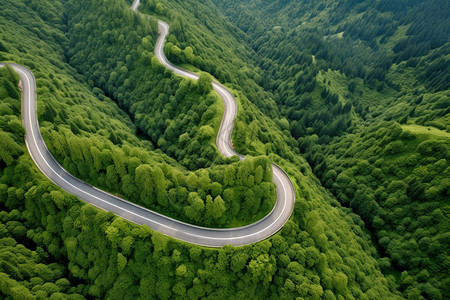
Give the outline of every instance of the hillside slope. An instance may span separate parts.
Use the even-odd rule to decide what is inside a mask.
[[[298,140],[298,145],[324,186],[330,189],[341,203],[352,208],[366,223],[373,234],[381,252],[386,254],[395,269],[402,273],[396,279],[405,297],[441,298],[450,293],[447,282],[449,275],[446,264],[441,264],[448,252],[445,240],[449,232],[448,201],[450,197],[448,181],[449,164],[448,149],[450,126],[449,100],[450,48],[448,30],[450,23],[449,3],[440,1],[309,1],[228,1],[214,0],[236,26],[246,33],[266,75],[263,87],[273,93],[282,115],[288,119],[290,132]],[[386,260],[386,274],[392,272]]]
[[[126,298],[196,299],[206,297],[223,299],[238,298],[324,298],[391,299],[400,298],[395,281],[381,272],[386,265],[375,247],[361,218],[339,204],[314,175],[306,160],[299,155],[298,142],[292,138],[287,120],[280,118],[280,111],[272,99],[273,91],[265,91],[253,59],[254,51],[245,45],[248,37],[225,19],[211,2],[144,1],[149,13],[172,22],[184,22],[184,29],[173,33],[172,43],[183,50],[179,63],[188,63],[200,67],[222,66],[223,72],[208,70],[233,88],[240,105],[234,138],[238,150],[254,155],[267,155],[269,159],[281,165],[295,181],[297,196],[294,214],[283,229],[268,240],[247,247],[212,249],[186,244],[133,224],[84,204],[61,191],[42,177],[32,165],[20,136],[22,128],[9,121],[19,120],[18,91],[10,88],[17,84],[11,76],[2,81],[1,105],[15,100],[13,107],[2,115],[1,129],[15,142],[1,148],[12,154],[13,160],[7,156],[1,165],[1,206],[3,211],[2,250],[19,258],[9,247],[14,247],[13,239],[31,252],[37,275],[16,271],[19,259],[1,265],[0,275],[8,279],[0,288],[1,296],[55,297],[64,292],[71,297]],[[207,184],[206,190],[213,192],[211,179],[219,178],[229,160],[223,160],[214,150],[199,154],[199,145],[187,146],[183,134],[196,140],[199,130],[192,117],[196,112],[198,124],[214,128],[214,117],[221,114],[213,95],[201,95],[194,83],[180,79],[163,69],[152,58],[156,32],[155,19],[133,14],[124,1],[82,1],[8,1],[0,13],[1,60],[15,61],[30,67],[37,78],[41,129],[52,152],[68,170],[95,183],[134,197],[136,189],[125,189],[141,163],[148,165],[149,178],[164,178],[170,195],[187,195],[192,186]],[[160,182],[155,182],[148,201],[155,207],[171,207],[172,203],[165,203]],[[191,52],[203,60],[215,58],[201,66],[200,59],[190,61],[188,46],[199,47]],[[206,135],[198,144],[214,144],[213,135]],[[245,44],[235,53],[226,41]],[[200,167],[208,167],[212,158],[211,169],[197,173],[187,171]],[[186,202],[180,200],[177,213],[183,212]],[[99,156],[101,165],[92,164],[95,152]],[[203,43],[195,43],[195,36],[203,35]],[[213,47],[205,44],[226,38]],[[25,19],[31,19],[38,27],[28,25]],[[45,266],[59,272],[50,275]],[[198,196],[206,198],[208,194],[198,191]],[[226,28],[221,35],[214,35],[221,28]],[[180,119],[187,119],[184,125],[177,124]],[[183,40],[183,35],[192,35],[189,40]],[[230,209],[238,214],[245,209]],[[246,167],[235,161],[236,168]],[[235,61],[241,68],[233,68]],[[215,52],[215,56],[202,55]]]

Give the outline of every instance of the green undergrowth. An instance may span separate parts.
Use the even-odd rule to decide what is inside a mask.
[[[450,138],[450,133],[433,127],[424,126],[413,124],[409,124],[411,125],[403,125],[401,126],[403,130],[412,132],[413,134],[420,135],[426,135],[437,136],[445,138]]]
[[[274,118],[279,118],[279,113],[271,96],[257,84],[263,80],[261,69],[255,68],[252,58],[255,52],[247,45],[246,38],[239,29],[227,21],[211,3],[205,4],[192,0],[180,2],[174,1],[147,1],[141,1],[140,13],[151,15],[164,15],[169,20],[170,30],[165,47],[166,56],[172,63],[192,65],[197,68],[212,75],[222,83],[228,83],[244,92],[251,101],[256,103],[264,113]]]
[[[448,215],[448,157],[432,157],[448,147],[449,114],[449,37],[446,29],[450,23],[448,12],[449,4],[434,0],[397,2],[387,1],[337,1],[325,0],[308,2],[288,1],[231,1],[213,0],[215,4],[245,35],[255,53],[252,57],[264,75],[264,81],[258,83],[274,97],[281,115],[288,120],[290,133],[297,141],[299,149],[325,187],[331,191],[339,202],[349,207],[364,220],[382,257],[379,261],[384,274],[393,281],[406,299],[439,299],[447,297],[446,246]],[[252,141],[253,146],[240,145],[250,151],[262,151],[261,146]]]
[[[33,210],[37,198],[32,199],[29,195],[33,190],[49,188],[53,186],[50,182],[44,179],[32,162],[25,145],[24,140],[25,129],[22,125],[20,113],[21,109],[19,84],[19,77],[11,67],[0,68],[0,199],[0,282],[0,296],[5,297],[11,297],[15,299],[32,299],[36,297],[46,297],[53,294],[63,294],[74,299],[82,298],[76,285],[82,284],[82,280],[74,280],[68,271],[67,262],[58,252],[62,241],[56,241],[52,238],[53,232],[50,227],[48,232],[31,219],[37,218],[42,213],[38,210]],[[54,199],[64,199],[65,195],[57,188],[53,187],[51,195],[47,194],[43,201]],[[48,244],[53,243],[51,247],[44,246],[44,239]],[[74,197],[67,197],[67,202],[74,201]],[[53,219],[44,220],[51,223]],[[28,211],[24,207],[28,205]]]
[[[77,299],[83,297],[108,297],[130,298],[147,297],[164,299],[189,297],[195,299],[207,296],[217,298],[241,297],[264,298],[289,298],[299,294],[308,297],[339,294],[349,297],[367,298],[392,297],[385,280],[375,281],[382,276],[372,256],[374,251],[357,222],[361,222],[356,215],[349,214],[339,206],[333,207],[316,197],[316,188],[310,186],[308,177],[296,173],[296,181],[304,183],[297,189],[303,197],[298,197],[293,217],[280,232],[268,240],[249,246],[235,248],[228,246],[218,249],[205,248],[181,242],[152,231],[145,226],[137,226],[113,215],[85,204],[57,188],[39,173],[26,152],[26,148],[16,127],[6,133],[17,137],[16,147],[23,150],[1,170],[0,185],[2,212],[1,217],[7,229],[1,231],[1,251],[9,254],[0,267],[7,273],[0,273],[3,279],[0,291],[2,295],[22,298],[45,297],[65,297]],[[290,173],[295,173],[295,167],[285,162],[277,162]],[[14,117],[19,119],[19,101],[16,97]],[[24,273],[24,263],[29,271]],[[16,86],[17,80],[10,85]]]
[[[0,180],[2,210],[24,224],[25,229],[14,223],[2,237],[10,237],[32,252],[43,253],[31,263],[43,263],[38,268],[39,276],[14,271],[5,263],[1,265],[4,274],[0,292],[5,298],[20,295],[55,298],[60,297],[128,298],[197,299],[206,297],[218,299],[242,298],[277,299],[307,298],[394,299],[398,297],[395,285],[381,273],[378,255],[360,218],[334,200],[313,175],[306,161],[297,154],[285,120],[267,117],[242,95],[257,85],[245,79],[246,74],[258,74],[250,68],[241,72],[230,70],[249,84],[239,97],[240,105],[235,142],[244,154],[267,155],[290,175],[296,188],[296,202],[293,215],[282,230],[269,239],[249,246],[212,249],[184,243],[128,222],[84,203],[62,191],[40,175],[26,151],[20,126],[10,126],[7,134],[13,141],[6,152],[14,155],[2,164]],[[214,107],[211,120],[220,110],[212,104],[203,111],[202,104],[213,100],[206,86],[178,78],[158,64],[152,54],[157,32],[154,21],[140,15],[135,16],[122,0],[104,4],[100,1],[31,1],[8,1],[0,13],[1,58],[28,66],[36,76],[41,129],[49,147],[64,166],[92,182],[101,181],[117,193],[137,194],[122,188],[135,186],[147,196],[139,199],[164,208],[164,187],[168,195],[187,195],[187,203],[181,202],[185,215],[207,219],[209,213],[217,223],[223,209],[219,196],[226,202],[227,195],[245,195],[238,213],[255,213],[254,206],[258,188],[266,196],[263,186],[272,187],[267,157],[257,157],[241,162],[232,160],[213,161],[212,168],[188,171],[191,166],[177,164],[178,157],[191,158],[179,138],[171,140],[170,127],[181,137],[185,133],[202,145],[211,145],[211,129],[191,126],[189,120],[184,126],[176,127],[182,114],[207,113],[210,106]],[[277,116],[277,109],[264,102],[268,95],[257,87],[249,99],[257,98],[272,116]],[[173,114],[164,111],[183,86],[187,87],[183,105],[172,105]],[[1,117],[2,121],[11,115],[20,120],[17,99],[14,109]],[[156,120],[137,123],[139,113]],[[169,148],[174,144],[181,154],[171,154]],[[185,15],[191,15],[194,2],[190,2]],[[174,179],[188,182],[175,188]],[[239,56],[229,50],[230,62]],[[253,131],[243,132],[247,126],[253,122]],[[231,179],[239,180],[241,185],[230,185]],[[59,272],[50,276],[46,267]],[[209,66],[218,64],[212,55]],[[197,3],[200,9],[211,9],[206,5]],[[197,103],[189,95],[199,94]],[[247,200],[249,190],[253,191],[254,196]],[[139,179],[151,181],[137,185]],[[236,191],[228,193],[228,185]],[[19,267],[13,258],[10,264]],[[160,139],[167,141],[165,149]],[[21,257],[11,252],[11,257]],[[205,213],[200,216],[204,204]],[[194,153],[200,157],[205,153]]]
[[[6,18],[4,45],[11,51],[5,54],[6,59],[29,66],[35,75],[37,83],[38,103],[38,114],[41,126],[41,130],[49,148],[60,162],[69,172],[90,183],[127,199],[177,218],[200,225],[227,227],[229,221],[240,224],[248,224],[267,214],[271,210],[275,198],[270,176],[264,176],[256,182],[242,182],[242,174],[253,173],[253,160],[243,163],[236,163],[230,174],[231,179],[224,183],[222,171],[224,167],[218,167],[211,176],[209,171],[201,170],[195,174],[190,172],[159,150],[154,151],[152,143],[136,137],[139,132],[131,120],[103,91],[96,87],[90,88],[84,77],[77,75],[72,67],[60,63],[65,69],[52,65],[51,61],[63,61],[61,50],[45,56],[36,55],[36,59],[32,61],[26,57],[49,48],[44,40],[34,41],[32,34],[29,40],[23,37],[23,43],[16,47],[9,31],[18,26],[13,20]],[[211,157],[218,157],[215,145],[215,138],[222,112],[221,101],[211,94],[205,92],[205,98],[196,96],[197,86],[189,81],[173,77],[172,83],[178,92],[178,96],[188,105],[193,105],[204,120],[185,118],[188,123],[174,124],[168,128],[169,143],[175,135],[181,148],[191,141],[190,135],[199,137],[193,141],[198,144],[191,145],[190,153],[197,154],[202,142],[209,154],[203,154],[205,163]],[[264,194],[258,191],[248,207],[245,201],[244,186],[264,189]],[[193,157],[190,164],[185,154],[181,153],[186,165],[197,166]],[[178,88],[179,83],[189,90],[190,98]],[[182,114],[185,107],[174,104],[172,108]],[[28,55],[21,55],[20,48],[27,46],[30,50]],[[162,106],[155,105],[150,113],[157,115]],[[266,170],[268,163],[259,159],[258,166]],[[53,27],[54,35],[60,37],[60,32]],[[234,213],[225,214],[232,206]],[[188,186],[188,179],[192,179],[193,186]],[[47,28],[45,22],[41,21],[43,30]],[[164,138],[158,136],[161,145]],[[39,51],[33,44],[40,45]],[[49,44],[53,42],[50,35]],[[20,2],[14,5],[20,7]],[[151,179],[144,179],[148,175]],[[173,131],[174,126],[178,132]],[[7,7],[5,14],[9,12]]]
[[[196,73],[201,73],[201,70],[196,67],[193,65],[186,63],[182,63],[178,64],[179,67],[186,70]]]
[[[395,123],[386,123],[370,128],[362,133],[346,137],[325,152],[325,159],[315,168],[315,172],[332,192],[345,204],[353,208],[371,227],[380,246],[389,257],[381,263],[387,272],[392,264],[402,271],[401,276],[396,279],[406,295],[424,294],[431,298],[441,298],[448,291],[447,287],[448,269],[445,263],[449,249],[446,241],[449,231],[448,216],[450,189],[450,171],[449,156],[450,140],[446,133],[435,129],[431,130],[415,125],[401,126]]]
[[[86,139],[89,135],[83,130],[76,132],[77,137],[71,137],[71,133],[63,130],[47,132],[45,136],[57,158],[75,175],[141,205],[197,225],[228,227],[231,220],[234,224],[248,224],[267,214],[273,206],[275,197],[271,176],[254,174],[259,166],[267,174],[268,161],[259,159],[235,163],[227,180],[223,175],[224,164],[234,161],[222,158],[215,145],[215,138],[220,124],[223,108],[222,100],[212,91],[211,80],[207,75],[197,82],[176,76],[161,65],[153,54],[155,23],[147,25],[135,32],[129,25],[134,18],[142,22],[147,18],[143,15],[129,15],[129,8],[119,1],[114,8],[101,6],[101,2],[92,2],[80,9],[80,2],[68,2],[69,6],[74,13],[68,15],[68,35],[72,46],[69,52],[70,62],[88,78],[93,86],[99,86],[116,99],[119,105],[129,113],[138,132],[149,138],[158,153],[164,157],[163,153],[175,158],[181,165],[172,160],[172,168],[166,165],[165,161],[153,159],[138,149],[126,147],[120,136],[113,140],[114,145],[123,145],[118,149],[113,145]],[[111,12],[123,18],[122,27],[106,21]],[[83,18],[97,10],[103,11],[103,18]],[[87,151],[63,151],[81,143]],[[82,58],[87,51],[91,60],[98,59],[97,63],[86,63]],[[244,187],[255,188],[254,196],[245,196]],[[66,148],[63,143],[57,143],[60,134],[70,141]],[[81,26],[94,26],[95,30],[91,32],[77,30]],[[246,177],[251,174],[259,179],[250,182]],[[127,35],[127,43],[120,43],[120,37]],[[102,47],[96,47],[98,39],[105,42]],[[187,172],[182,166],[192,170],[199,169],[194,173]],[[112,50],[104,53],[103,48],[108,46]],[[111,37],[118,37],[119,41],[111,41]],[[88,44],[79,42],[88,39]]]

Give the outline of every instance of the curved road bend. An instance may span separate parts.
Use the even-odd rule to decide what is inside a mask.
[[[219,150],[225,157],[236,155],[241,159],[245,159],[243,155],[237,153],[233,148],[231,142],[231,137],[235,118],[238,110],[237,101],[229,90],[224,86],[217,82],[213,82],[213,88],[220,96],[224,103],[224,113],[216,140],[216,143]],[[292,212],[295,199],[295,191],[292,183],[289,177],[281,168],[272,163],[273,175],[273,179],[276,186],[277,198],[275,206],[273,210],[266,218],[270,218],[271,215],[277,215],[279,219],[274,223],[283,222],[278,229],[282,227],[289,218]],[[164,46],[169,29],[169,25],[160,20],[158,22],[160,34],[158,38],[155,50],[155,54],[160,62],[169,69],[180,75],[196,80],[200,77],[198,74],[182,69],[169,62],[164,53]],[[266,222],[265,218],[258,222]],[[135,0],[136,4],[140,0]]]
[[[261,220],[247,226],[227,229],[204,228],[179,221],[152,211],[98,189],[74,177],[59,165],[47,148],[40,132],[37,116],[36,84],[34,76],[30,70],[23,66],[11,63],[9,64],[20,76],[22,84],[22,120],[26,130],[25,141],[29,152],[33,160],[44,175],[57,185],[66,191],[95,206],[104,210],[109,211],[134,223],[148,226],[154,230],[171,237],[195,244],[213,247],[220,247],[228,244],[239,246],[255,243],[269,237],[278,231],[285,223],[291,215],[295,198],[295,193],[292,183],[282,169],[274,165],[274,182],[277,186],[277,202],[272,212]],[[225,106],[231,113],[231,125],[237,110],[234,98],[229,91],[216,82],[214,86],[224,100]],[[232,128],[228,134],[222,128],[229,128],[225,115],[217,141],[227,141],[231,133]],[[229,143],[224,142],[219,148],[225,156],[236,155]],[[158,41],[162,40],[163,45],[168,29],[167,25],[167,31],[163,31]],[[179,72],[186,72],[180,69],[175,68]],[[5,66],[1,62],[0,67]],[[228,152],[224,150],[229,147]]]

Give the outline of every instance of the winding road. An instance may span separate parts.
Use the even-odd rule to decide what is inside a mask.
[[[182,222],[149,210],[96,188],[76,178],[67,172],[55,159],[47,148],[40,132],[37,116],[36,82],[34,76],[30,70],[23,66],[11,63],[9,65],[20,75],[22,86],[22,120],[26,130],[25,141],[29,152],[34,162],[44,175],[64,190],[97,207],[115,214],[136,224],[149,226],[153,230],[180,240],[195,244],[212,247],[220,247],[228,244],[239,246],[255,243],[269,237],[281,229],[291,215],[295,199],[295,191],[292,183],[284,171],[274,164],[273,169],[273,180],[276,185],[277,201],[272,211],[264,218],[252,224],[243,227],[224,229],[205,228]],[[235,152],[231,145],[231,135],[233,127],[233,122],[237,112],[237,103],[232,94],[221,84],[214,82],[213,86],[215,91],[221,96],[224,102],[225,110],[217,138],[217,145],[221,153],[226,157],[237,155],[242,159],[244,157]],[[176,73],[197,80],[198,75],[181,69],[171,64],[167,59],[164,53],[163,48],[169,27],[165,22],[159,21],[160,34],[155,51],[156,55],[162,64]],[[139,5],[139,0],[135,0],[131,8],[135,11]],[[0,63],[0,68],[5,65]]]

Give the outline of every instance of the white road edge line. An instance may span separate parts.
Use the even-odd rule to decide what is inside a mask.
[[[177,229],[147,218],[109,202],[87,192],[73,185],[56,172],[50,165],[45,158],[40,150],[33,129],[31,132],[35,146],[40,155],[42,159],[51,170],[56,175],[68,185],[77,190],[96,199],[108,204],[121,210],[129,213],[151,222],[169,229],[176,231],[178,231]],[[281,216],[281,213],[274,222],[273,222],[267,227],[257,232],[248,235],[236,237],[223,237],[219,238],[202,236],[186,232],[183,233],[196,237],[221,240],[222,239],[226,240],[240,238],[244,238],[252,236],[260,233],[266,230],[271,226],[276,223]],[[28,105],[29,113],[29,123],[31,128],[33,128],[31,110],[32,112],[31,105],[32,100],[31,91],[28,94],[29,102],[28,100],[29,106]],[[31,88],[31,84],[28,75],[23,71],[17,68],[13,68],[20,73],[25,76],[29,88]],[[278,175],[274,171],[274,173],[280,181],[283,187],[285,198],[286,196],[286,190],[284,185],[282,181]],[[283,212],[286,205],[285,201],[283,208]],[[33,157],[32,151],[29,151],[31,155]],[[104,193],[104,191],[97,189],[99,191]]]
[[[295,203],[295,192],[292,182],[285,172],[279,167],[272,163],[273,173],[281,184],[283,191],[285,200],[281,211],[276,219],[261,230],[246,235],[230,237],[217,237],[209,236],[205,233],[213,234],[219,232],[227,234],[232,234],[247,227],[258,224],[271,215],[278,204],[275,204],[273,210],[265,217],[260,220],[246,226],[234,228],[221,228],[219,229],[202,227],[183,222],[166,216],[143,207],[97,188],[73,176],[64,169],[54,158],[46,146],[40,131],[39,123],[37,117],[37,107],[36,82],[33,73],[27,68],[17,64],[11,66],[27,80],[28,91],[21,91],[24,102],[26,93],[28,92],[28,115],[33,145],[29,145],[27,139],[25,139],[26,146],[30,155],[38,168],[45,176],[56,184],[55,180],[46,175],[49,171],[44,171],[44,167],[48,167],[50,171],[66,184],[65,188],[60,186],[70,194],[68,187],[80,192],[79,198],[85,200],[84,202],[106,211],[112,211],[103,207],[88,199],[96,199],[109,206],[118,209],[116,215],[134,223],[138,222],[120,214],[125,213],[136,216],[140,221],[139,225],[147,225],[154,231],[158,231],[165,235],[191,243],[212,247],[220,247],[224,245],[215,244],[208,244],[207,240],[232,240],[236,241],[235,247],[253,243],[264,239],[275,233],[283,227],[284,223],[275,228],[271,228],[279,221],[286,209],[287,203],[287,189],[281,177],[276,173],[281,173],[290,182],[293,194],[293,200]],[[181,69],[169,62],[164,52],[164,45],[166,37],[169,32],[169,25],[159,20],[157,25],[161,25],[163,29],[157,41],[157,50],[164,66],[169,69],[182,76],[197,80],[199,75]],[[71,183],[64,178],[63,175],[73,178],[78,182],[100,193],[113,199],[136,208],[142,212],[142,214],[131,211],[99,197]],[[229,107],[233,107],[237,103],[232,94],[228,89],[219,83],[213,82],[214,89]],[[156,217],[162,218],[179,226],[204,231],[205,235],[200,235],[181,230],[159,222],[144,216],[145,213],[152,214]],[[34,130],[37,131],[42,139],[42,145],[55,162],[62,176],[50,165],[41,151]],[[221,147],[226,153],[221,153],[225,156],[229,156],[237,155],[243,160],[243,156],[231,149],[231,140],[228,145],[224,139],[220,139],[218,146],[220,152]],[[227,110],[222,119],[222,123],[231,124],[236,116],[236,110]],[[261,239],[248,243],[242,243],[243,239],[257,235],[268,230],[268,234]],[[174,232],[182,232],[186,237],[177,236],[157,229],[152,229],[149,225],[160,226]],[[231,139],[231,133],[221,125],[218,132],[218,138],[221,133]],[[37,150],[39,155],[45,165],[38,165],[38,158],[31,150],[34,146]],[[32,122],[32,107],[33,97],[35,106],[36,122]],[[135,0],[131,8],[135,12],[140,4],[140,0]],[[200,242],[189,241],[188,236],[198,238]],[[30,74],[33,78],[35,84],[31,86]],[[0,67],[5,66],[1,62]]]

